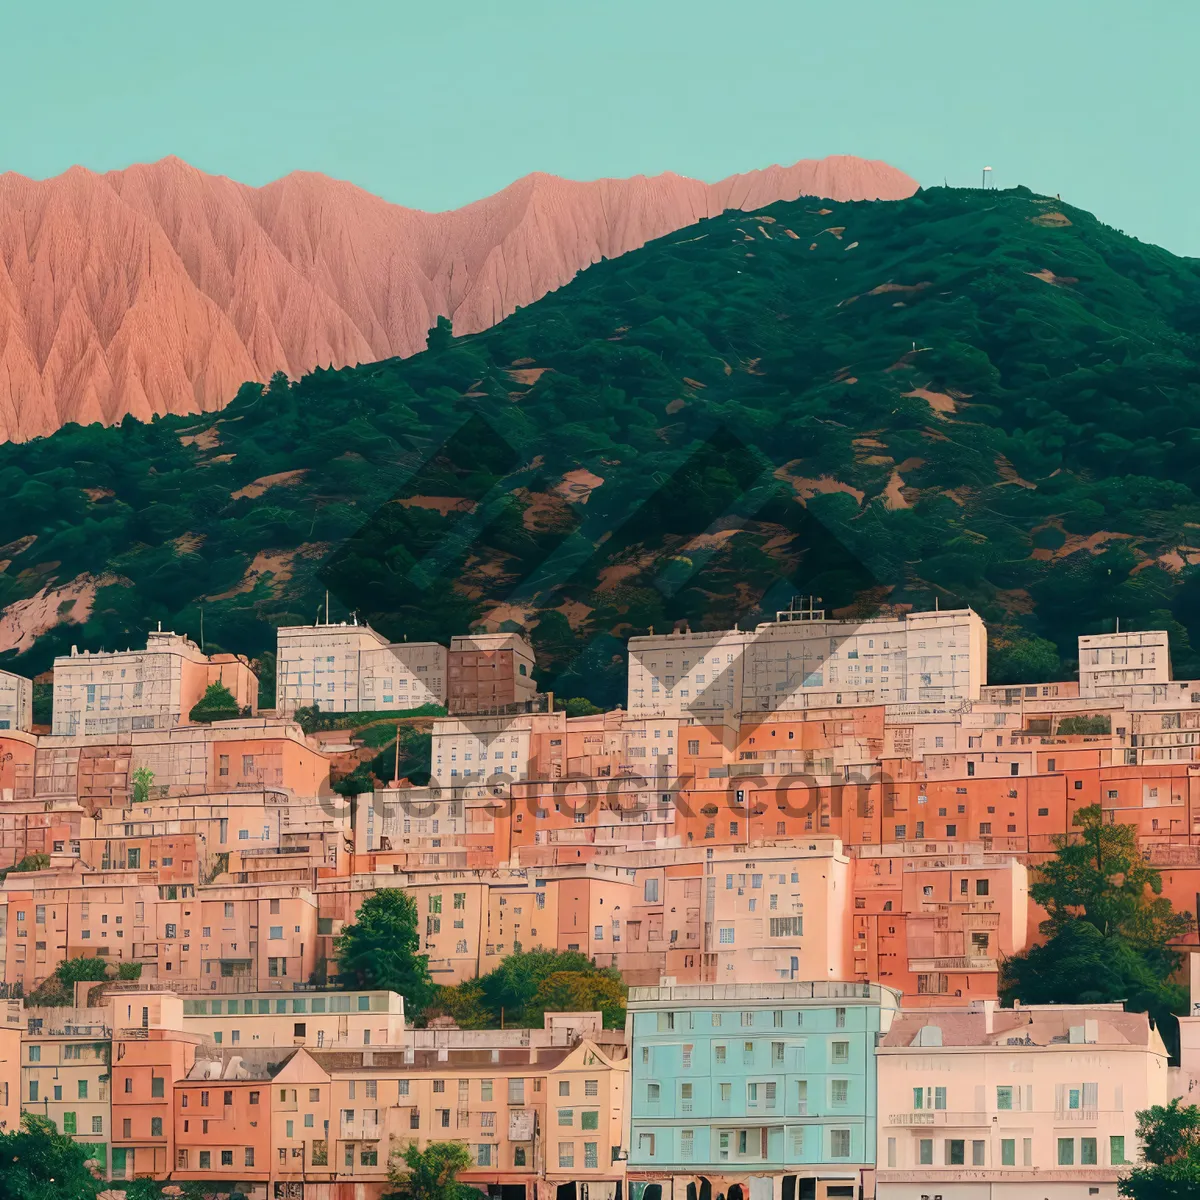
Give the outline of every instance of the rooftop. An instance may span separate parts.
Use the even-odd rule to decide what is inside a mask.
[[[1146,1014],[1125,1012],[1121,1004],[1078,1006],[1041,1005],[1001,1008],[986,1001],[971,1009],[928,1009],[901,1012],[882,1041],[881,1048],[936,1047],[1019,1047],[1042,1048],[1055,1045],[1094,1045],[1116,1047],[1162,1045]]]

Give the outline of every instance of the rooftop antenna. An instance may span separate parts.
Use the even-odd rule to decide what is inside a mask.
[[[329,625],[329,592],[326,588],[325,595],[325,624]]]
[[[982,170],[982,188],[986,190],[988,187],[989,177],[992,170],[992,166],[984,166]]]
[[[1119,616],[1115,618],[1116,625],[1115,623],[1115,632],[1120,633],[1120,621]]]
[[[200,647],[203,655],[205,646],[204,627],[204,612],[203,603],[200,606]]]

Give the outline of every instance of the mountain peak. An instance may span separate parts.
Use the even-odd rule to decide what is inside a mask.
[[[124,417],[213,410],[225,406],[243,381],[413,354],[439,315],[450,317],[458,334],[477,332],[566,283],[580,270],[730,207],[750,209],[805,194],[840,200],[904,198],[916,190],[916,182],[885,163],[842,157],[775,166],[708,184],[674,174],[578,182],[535,171],[491,196],[456,210],[431,214],[389,203],[353,185],[316,172],[294,172],[259,189],[203,172],[170,154],[155,162],[101,174],[79,167],[39,182],[12,173],[0,176],[0,440],[24,440],[49,433],[68,421],[116,423]]]

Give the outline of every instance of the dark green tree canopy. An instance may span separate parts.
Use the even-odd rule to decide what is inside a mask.
[[[498,966],[484,976],[450,987],[442,987],[431,1008],[451,1015],[463,1028],[498,1028],[502,1025],[540,1027],[547,1011],[601,1011],[606,1028],[623,1028],[627,988],[618,970],[597,967],[586,955],[575,951],[562,952],[538,947],[511,952]]]
[[[1189,933],[1196,924],[1190,914],[1174,912],[1169,900],[1163,898],[1161,873],[1146,863],[1137,843],[1137,828],[1131,824],[1105,819],[1099,804],[1079,809],[1072,820],[1079,833],[1055,837],[1056,854],[1041,866],[1029,891],[1033,899],[1049,913],[1041,932],[1051,936],[1076,920],[1085,920],[1105,936],[1120,935],[1144,953],[1166,975],[1178,965],[1178,957],[1166,944]]]
[[[1142,1143],[1143,1162],[1118,1184],[1120,1195],[1128,1200],[1192,1200],[1200,1195],[1200,1107],[1183,1105],[1179,1099],[1173,1099],[1167,1106],[1155,1106],[1137,1113],[1137,1134]]]
[[[1186,989],[1169,981],[1181,958],[1171,943],[1195,928],[1191,914],[1176,913],[1163,895],[1161,874],[1145,862],[1137,846],[1136,826],[1106,820],[1099,805],[1078,809],[1073,821],[1078,832],[1055,838],[1055,855],[1039,867],[1029,893],[1049,914],[1040,928],[1047,941],[1003,961],[999,993],[1005,1003],[1081,1003],[1124,1002],[1128,1010],[1150,1013],[1170,1050],[1175,1049],[1177,1033],[1175,1015],[1186,1011]]]
[[[203,723],[235,719],[241,715],[241,711],[234,697],[221,681],[217,681],[208,685],[204,695],[190,711],[189,718],[192,722]]]
[[[91,1151],[90,1147],[58,1132],[51,1120],[26,1112],[21,1116],[21,1128],[0,1133],[0,1200],[94,1200],[102,1186],[87,1165]]]
[[[423,1151],[411,1144],[402,1153],[403,1168],[393,1163],[389,1170],[389,1177],[394,1189],[384,1200],[477,1200],[479,1190],[458,1181],[457,1175],[472,1166],[471,1154],[465,1143],[455,1141],[431,1142]]]
[[[428,956],[420,953],[419,918],[415,899],[399,889],[381,889],[364,901],[352,923],[345,927],[334,944],[339,980],[346,986],[394,991],[404,997],[407,1020],[416,1020],[436,991],[428,969]]]

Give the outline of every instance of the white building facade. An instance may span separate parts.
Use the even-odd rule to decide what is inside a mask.
[[[855,621],[826,619],[820,611],[784,612],[751,632],[675,633],[629,639],[628,711],[634,716],[693,716],[698,718],[872,704],[939,703],[977,699],[987,677],[986,630],[981,618],[970,609],[905,614],[899,617]]]
[[[277,673],[276,712],[289,717],[299,708],[316,707],[326,713],[400,711],[428,704],[446,704],[447,648],[437,643],[392,643],[367,625],[343,624],[280,627],[277,631]]]

